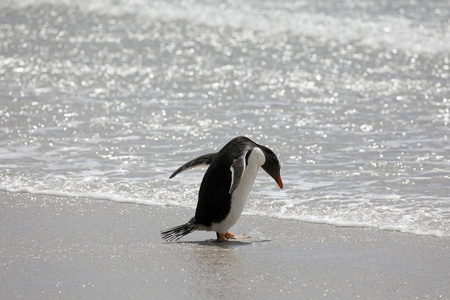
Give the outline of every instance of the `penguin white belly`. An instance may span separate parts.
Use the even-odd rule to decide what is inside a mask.
[[[255,147],[249,157],[246,168],[238,187],[234,191],[231,196],[231,206],[229,214],[227,215],[225,219],[218,223],[212,223],[211,228],[214,231],[221,233],[226,233],[237,221],[241,215],[243,211],[246,201],[255,181],[258,170],[260,166],[264,164],[265,160],[265,155],[260,148]]]

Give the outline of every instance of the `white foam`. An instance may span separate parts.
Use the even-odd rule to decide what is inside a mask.
[[[433,236],[443,238],[450,237],[450,232],[444,228],[440,229],[430,229],[425,226],[410,226],[403,224],[397,224],[382,225],[367,220],[365,221],[349,221],[343,218],[336,218],[323,216],[305,215],[287,215],[280,213],[273,213],[269,214],[264,212],[257,212],[245,213],[244,211],[244,215],[253,215],[265,217],[269,217],[286,220],[294,220],[309,223],[330,225],[340,227],[349,227],[372,228],[383,230],[400,232],[426,236]]]
[[[161,201],[143,198],[139,198],[133,197],[126,195],[120,195],[102,192],[98,192],[80,191],[76,192],[46,189],[38,189],[30,187],[9,187],[4,185],[0,185],[0,191],[12,192],[17,193],[26,193],[38,195],[56,196],[63,197],[80,197],[111,201],[119,203],[139,204],[144,205],[165,206],[170,205],[168,206],[185,207],[192,208],[192,205],[184,202],[174,201],[167,201],[161,202]]]
[[[215,2],[184,1],[180,2],[162,1],[149,2],[142,0],[127,1],[105,0],[100,1],[38,0],[28,0],[13,4],[24,7],[30,5],[38,5],[44,3],[59,5],[75,6],[84,11],[117,16],[132,14],[140,16],[145,20],[177,21],[181,20],[196,24],[217,27],[228,27],[236,29],[249,29],[263,32],[267,35],[291,34],[316,38],[322,42],[327,40],[347,44],[359,44],[369,47],[378,48],[399,49],[416,53],[450,53],[450,39],[449,32],[437,24],[421,22],[420,26],[405,17],[398,15],[380,15],[371,19],[366,15],[358,17],[349,17],[344,15],[304,12],[300,7],[296,10],[266,8],[258,3],[248,3],[229,1],[228,5],[219,5]]]

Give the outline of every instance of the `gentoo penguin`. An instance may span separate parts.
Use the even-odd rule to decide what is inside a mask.
[[[182,172],[201,165],[209,165],[201,183],[195,215],[190,221],[182,225],[162,231],[162,238],[168,241],[174,241],[196,230],[216,231],[218,241],[223,241],[236,237],[227,231],[236,223],[242,212],[247,198],[254,183],[258,169],[261,167],[276,181],[281,189],[283,185],[280,175],[280,164],[274,152],[268,148],[258,144],[246,137],[236,137],[226,144],[219,152],[203,155],[188,162],[176,170],[170,177],[171,178]]]

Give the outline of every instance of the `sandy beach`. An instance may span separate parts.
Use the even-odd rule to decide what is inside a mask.
[[[125,299],[210,299],[214,298],[233,299],[279,298],[312,299],[328,298],[335,299],[450,299],[450,240],[446,239],[361,228],[346,228],[251,216],[243,216],[232,232],[249,234],[251,238],[245,240],[219,243],[213,241],[214,234],[205,232],[194,233],[177,242],[167,243],[160,239],[159,231],[187,220],[194,213],[190,209],[148,206],[74,197],[60,197],[22,193],[0,192],[0,232],[1,246],[0,299],[98,299],[102,298]]]

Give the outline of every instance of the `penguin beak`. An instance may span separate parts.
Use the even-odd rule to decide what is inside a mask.
[[[283,185],[280,174],[278,174],[278,177],[277,182],[280,188],[282,189],[283,187]]]
[[[279,167],[278,170],[271,170],[266,168],[264,164],[262,167],[277,183],[278,185],[282,190],[283,186],[282,179],[281,179]]]

